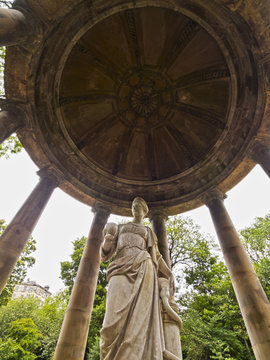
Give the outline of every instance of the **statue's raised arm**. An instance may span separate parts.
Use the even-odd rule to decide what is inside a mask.
[[[104,241],[101,248],[101,255],[102,261],[106,262],[110,260],[115,252],[116,250],[118,231],[118,225],[114,223],[107,223],[103,231]]]

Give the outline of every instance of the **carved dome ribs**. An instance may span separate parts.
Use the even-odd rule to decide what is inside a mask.
[[[158,180],[179,174],[191,167],[204,158],[209,150],[215,143],[225,127],[230,87],[228,68],[220,49],[210,35],[191,19],[173,11],[156,8],[128,9],[109,17],[97,24],[82,36],[73,48],[66,62],[61,80],[59,101],[62,111],[65,128],[78,149],[91,164],[114,176],[125,179]]]
[[[228,68],[223,65],[225,64],[218,64],[218,65],[207,67],[197,71],[184,75],[181,76],[177,79],[175,81],[174,89],[181,88],[188,86],[195,85],[202,83],[213,82],[222,80],[226,80],[229,81],[230,76]]]
[[[138,31],[138,24],[137,26],[138,19],[136,19],[137,11],[135,16],[135,11],[131,10],[126,10],[124,13],[124,24],[123,26],[126,31],[124,31],[124,32],[126,36],[129,47],[130,53],[132,57],[133,66],[139,68],[141,68],[143,63],[142,58],[142,49],[139,44]]]
[[[189,115],[195,119],[204,123],[211,126],[216,129],[224,129],[225,125],[223,119],[218,116],[218,114],[202,109],[198,108],[194,106],[182,103],[176,103],[174,107],[180,113]]]
[[[196,153],[196,149],[190,145],[183,134],[171,123],[170,123],[166,125],[167,129],[170,134],[174,139],[181,152],[185,155],[186,162],[188,163],[187,167],[190,167],[194,164],[200,159],[200,156]],[[185,168],[185,166],[182,167]]]
[[[117,175],[120,169],[121,170],[125,164],[127,160],[128,152],[129,149],[134,135],[135,130],[135,126],[131,128],[127,128],[122,137],[122,139],[117,152],[113,166],[112,173],[113,175]]]
[[[112,128],[112,127],[118,120],[115,114],[110,114],[110,115],[106,117],[92,127],[82,136],[81,137],[76,144],[78,148],[80,150],[90,144],[103,133]]]
[[[117,82],[121,78],[123,70],[123,69],[115,64],[111,61],[103,54],[99,52],[99,51],[89,44],[85,44],[81,41],[76,44],[76,49],[82,54],[89,58],[89,61],[95,64],[95,67],[112,79]]]
[[[60,106],[63,106],[69,104],[82,103],[93,104],[110,101],[116,100],[116,97],[110,93],[90,93],[92,94],[85,95],[71,96],[63,97],[59,98],[59,102]]]
[[[163,52],[158,62],[158,67],[160,71],[164,72],[168,70],[172,66],[174,62],[189,43],[196,35],[200,28],[197,23],[192,20],[186,19],[179,27],[176,32],[172,38],[165,47]]]

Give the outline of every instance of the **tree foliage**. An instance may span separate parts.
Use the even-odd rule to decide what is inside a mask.
[[[270,300],[270,214],[268,214],[264,217],[260,217],[256,218],[253,224],[249,227],[247,227],[241,231],[241,235],[243,240],[244,245],[247,251],[254,266],[255,270],[266,293],[266,294]]]
[[[169,246],[174,272],[179,290],[176,295],[180,308],[183,321],[182,343],[183,357],[188,360],[225,359],[235,360],[239,359],[249,359],[250,348],[240,312],[226,267],[221,258],[220,250],[212,238],[201,233],[199,228],[191,219],[180,216],[168,219],[167,230]]]
[[[16,135],[11,135],[10,137],[5,140],[1,145],[0,143],[0,158],[2,157],[9,158],[11,154],[16,154],[22,151],[22,145],[21,143]]]
[[[184,279],[189,286],[187,290],[181,294],[179,301],[184,324],[182,336],[184,359],[190,359],[194,360],[198,359],[224,359],[237,360],[247,359],[251,360],[255,359],[235,295],[227,269],[218,252],[216,247],[212,248],[212,242],[205,243],[201,238],[203,252],[200,246],[195,250],[194,265],[190,264],[183,271]],[[243,242],[252,261],[255,269],[266,292],[269,298],[270,292],[269,276],[270,246],[270,215],[267,215],[263,218],[257,218],[253,225],[241,231]]]
[[[28,353],[29,359],[51,360],[54,352],[66,309],[66,301],[61,294],[46,299],[45,304],[40,304],[39,300],[33,297],[27,298],[22,297],[12,300],[5,306],[0,307],[0,342],[3,346],[3,351],[6,350],[9,357],[3,358],[8,360],[19,359],[28,359],[27,357],[15,357],[14,353],[27,356],[19,351],[26,350],[30,352],[30,342],[33,341],[32,346],[38,339],[38,346],[31,350],[32,352],[31,358]],[[15,324],[25,324],[26,318],[30,324],[26,333],[21,332],[18,339],[13,336],[14,332],[13,329]],[[0,355],[2,354],[0,344]],[[37,332],[40,336],[36,337]]]

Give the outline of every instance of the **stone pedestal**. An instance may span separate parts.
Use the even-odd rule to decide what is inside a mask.
[[[41,179],[29,197],[7,227],[0,238],[0,292],[4,288],[11,273],[18,260],[20,255],[36,224],[53,191],[58,186],[58,181],[54,174],[46,169],[40,172]]]
[[[254,352],[257,360],[268,360],[270,355],[270,305],[248,256],[243,246],[223,203],[223,194],[218,191],[214,191],[205,198],[205,203],[209,208],[217,233],[219,240],[237,298],[245,323]]]
[[[100,265],[100,249],[103,239],[102,231],[107,221],[109,214],[109,210],[101,207],[96,206],[95,214],[87,241],[81,260],[68,306],[62,326],[55,353],[54,360],[83,360],[84,356],[94,299]]]

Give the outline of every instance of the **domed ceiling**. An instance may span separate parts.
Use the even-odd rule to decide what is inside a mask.
[[[16,4],[23,4],[23,9],[35,19],[37,34],[29,44],[8,47],[5,79],[8,103],[16,107],[25,118],[25,125],[19,132],[19,137],[29,154],[40,168],[49,167],[56,171],[61,182],[59,187],[86,204],[92,205],[97,201],[112,207],[112,212],[129,216],[131,200],[136,196],[144,197],[150,208],[160,210],[166,208],[167,214],[174,214],[202,205],[201,196],[216,187],[226,192],[245,176],[255,164],[243,160],[262,120],[265,107],[262,76],[256,42],[245,20],[235,12],[215,1],[140,0],[134,1],[101,0],[93,2],[74,0],[67,5],[45,0],[28,1],[16,0]]]
[[[74,144],[91,163],[106,173],[123,179],[148,181],[165,179],[183,172],[202,160],[218,140],[227,122],[227,112],[231,89],[229,71],[219,46],[209,34],[193,20],[167,9],[149,7],[124,11],[111,16],[100,22],[88,31],[75,45],[69,55],[64,67],[60,84],[59,99],[64,125]]]

